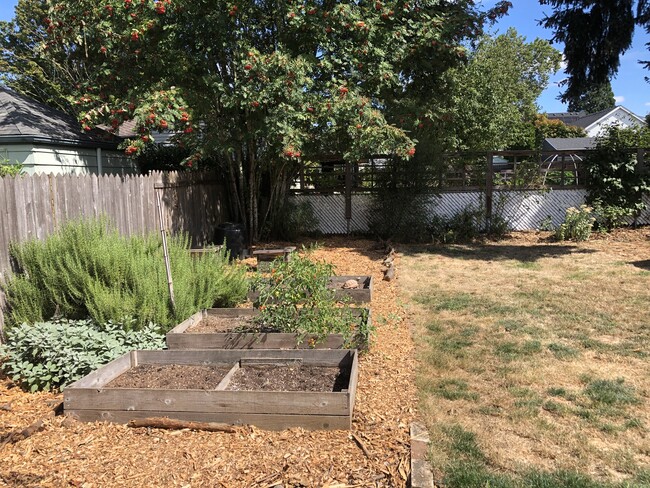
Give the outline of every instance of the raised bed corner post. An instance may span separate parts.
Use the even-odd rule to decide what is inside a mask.
[[[352,192],[352,176],[351,165],[350,161],[346,160],[345,163],[345,217],[347,224],[347,234],[349,234],[351,229],[352,209],[352,204],[351,200]]]
[[[491,226],[493,203],[493,187],[494,179],[493,158],[494,154],[492,152],[488,152],[486,158],[486,165],[487,163],[486,172],[485,199],[485,217],[486,231],[490,233]]]
[[[173,313],[175,310],[175,302],[172,277],[171,273],[165,226],[163,221],[162,206],[160,192],[160,188],[155,188],[156,197],[160,228],[162,239],[164,257],[168,287],[170,296],[170,302]]]

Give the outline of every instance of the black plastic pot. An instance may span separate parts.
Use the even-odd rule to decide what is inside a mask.
[[[231,258],[241,257],[246,246],[246,242],[245,227],[241,224],[227,222],[217,225],[215,235],[215,244],[223,244],[225,239],[226,248],[230,251]]]

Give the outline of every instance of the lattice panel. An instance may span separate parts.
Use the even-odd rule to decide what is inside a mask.
[[[578,207],[585,202],[586,189],[568,189],[543,192],[535,191],[495,191],[493,198],[493,212],[505,218],[512,230],[538,230],[541,224],[549,218],[553,225],[558,226],[563,222],[567,207]],[[319,228],[322,233],[329,234],[365,233],[369,231],[368,226],[372,196],[366,195],[352,195],[352,219],[349,225],[345,218],[345,197],[341,194],[335,195],[300,195],[292,197],[298,202],[307,201],[311,202],[314,212],[320,223]],[[485,207],[485,194],[478,192],[451,192],[429,197],[427,205],[429,212],[448,218],[469,207],[476,209]],[[646,196],[644,200],[646,204],[646,209],[637,220],[638,224],[650,225],[650,196]]]
[[[570,190],[554,190],[546,192],[532,191],[521,191],[513,192],[499,191],[494,193],[493,200],[493,214],[498,214],[505,218],[512,230],[534,230],[539,229],[541,224],[550,217],[551,222],[555,227],[563,222],[567,208],[578,207],[585,202],[586,191],[578,189]]]

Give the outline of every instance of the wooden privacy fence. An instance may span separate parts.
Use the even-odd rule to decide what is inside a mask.
[[[159,225],[156,203],[156,191],[160,192],[165,226],[173,235],[183,231],[190,235],[193,246],[199,246],[212,241],[217,225],[227,219],[226,192],[213,173],[167,173],[155,172],[148,175],[117,176],[113,175],[36,175],[13,178],[0,178],[0,279],[10,270],[9,243],[35,239],[42,239],[71,219],[107,216],[123,235],[132,235],[158,231]]]

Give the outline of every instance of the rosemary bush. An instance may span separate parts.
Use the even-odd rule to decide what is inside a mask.
[[[70,222],[42,242],[35,240],[12,246],[10,251],[18,269],[5,286],[12,324],[41,322],[57,315],[72,319],[92,318],[96,323],[119,322],[125,317],[133,317],[132,321],[125,322],[126,326],[138,329],[150,322],[157,323],[163,332],[198,310],[213,306],[232,306],[243,299],[248,288],[244,268],[229,264],[226,251],[206,253],[194,258],[189,255],[189,240],[187,236],[171,237],[168,243],[175,298],[175,308],[170,304],[161,239],[158,235],[123,237],[104,220]]]

